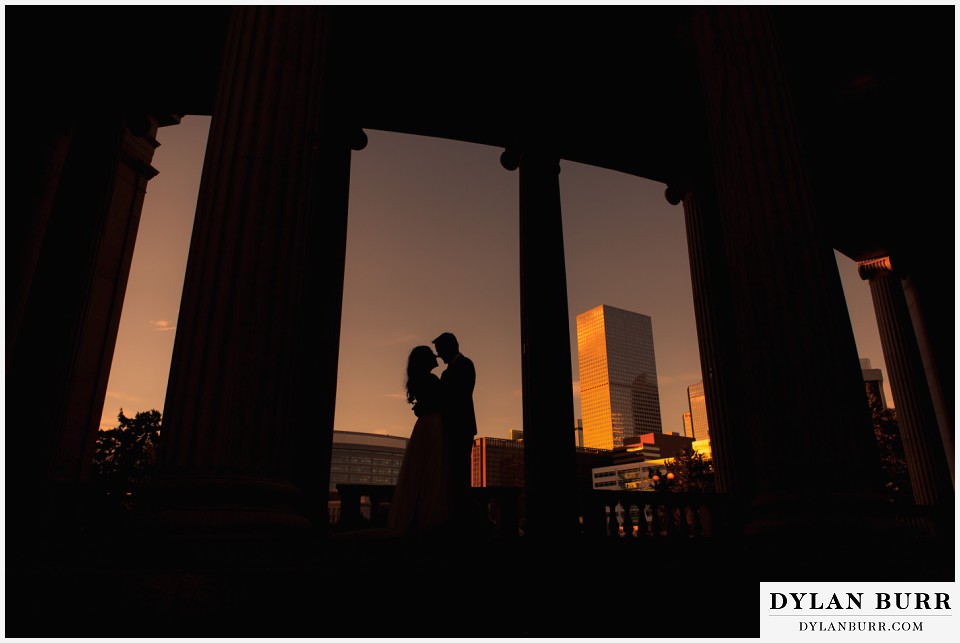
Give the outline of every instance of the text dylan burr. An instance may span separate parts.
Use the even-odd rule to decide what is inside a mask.
[[[864,594],[862,592],[854,593],[846,592],[843,598],[834,593],[826,597],[819,596],[817,592],[785,593],[771,592],[771,609],[824,610],[863,609]],[[908,610],[935,610],[950,609],[948,594],[939,592],[931,594],[923,592],[899,592],[893,593],[877,592],[872,607],[879,610],[891,609]]]

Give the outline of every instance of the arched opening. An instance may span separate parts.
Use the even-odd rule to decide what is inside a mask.
[[[571,345],[576,357],[576,316],[603,303],[652,318],[661,429],[665,433],[683,432],[682,414],[688,410],[687,387],[700,381],[700,367],[683,216],[682,211],[668,204],[663,196],[663,184],[633,176],[577,163],[564,162],[561,177],[571,330]],[[574,359],[575,380],[579,369],[578,361]],[[580,402],[574,401],[580,418]]]
[[[442,139],[368,130],[368,146],[353,155],[335,424],[334,429],[409,436],[415,418],[404,398],[403,381],[407,357],[415,345],[428,344],[443,331],[457,335],[463,353],[475,361],[478,377],[474,403],[482,434],[506,438],[510,429],[521,429],[517,264],[518,260],[516,177],[503,170],[498,161],[500,149]]]

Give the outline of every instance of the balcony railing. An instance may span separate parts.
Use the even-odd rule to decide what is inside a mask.
[[[639,491],[631,490],[593,490],[580,494],[577,501],[581,535],[594,538],[703,539],[749,536],[748,522],[763,515],[763,507],[748,507],[723,494]],[[815,502],[810,499],[796,499],[780,505],[779,510],[791,519],[784,523],[788,535],[823,533],[827,526],[838,533],[877,529],[906,538],[953,538],[953,512],[880,499],[854,505],[838,502]],[[358,484],[338,484],[341,502],[339,523],[331,526],[334,531],[359,531],[386,527],[394,486]],[[471,488],[475,502],[484,509],[497,537],[515,537],[523,534],[522,488],[510,487]]]
[[[390,485],[356,484],[336,484],[340,497],[340,519],[338,524],[332,526],[333,531],[346,532],[386,528],[394,487]],[[520,535],[519,499],[523,489],[512,487],[475,487],[470,490],[474,501],[485,510],[487,517],[493,525],[494,535],[498,537],[514,537]],[[370,515],[363,515],[365,507]]]
[[[705,538],[731,533],[734,516],[725,497],[715,494],[692,494],[603,490],[590,492],[579,499],[581,532],[586,536],[607,537]],[[387,485],[355,484],[337,484],[340,497],[340,520],[332,529],[341,532],[352,532],[386,527],[394,487]],[[523,520],[520,507],[522,488],[510,487],[473,487],[471,492],[476,503],[485,509],[488,518],[495,527],[495,535],[501,537],[522,536]]]
[[[587,494],[581,505],[582,532],[586,535],[602,537],[692,538],[706,538],[728,535],[739,528],[739,521],[727,497],[719,494],[658,492],[613,490],[595,490]]]

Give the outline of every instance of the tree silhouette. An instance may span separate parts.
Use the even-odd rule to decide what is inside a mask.
[[[867,399],[871,412],[875,439],[879,450],[881,474],[887,491],[892,498],[910,500],[913,496],[904,450],[902,438],[895,409],[887,408],[875,386],[866,386]]]
[[[891,497],[908,500],[912,498],[913,494],[904,453],[903,443],[895,409],[873,409],[873,425],[875,437],[880,454],[880,466],[885,488]]]
[[[704,455],[691,447],[677,451],[675,458],[665,463],[666,475],[662,477],[664,489],[679,492],[711,492],[715,491],[714,472],[712,462],[704,460]],[[671,473],[673,477],[669,479]]]
[[[94,475],[96,480],[102,484],[108,495],[126,496],[130,494],[134,486],[148,478],[152,473],[156,463],[156,451],[161,428],[161,413],[156,410],[139,412],[132,418],[126,416],[121,408],[118,415],[118,426],[112,429],[100,431],[97,438],[94,459]]]

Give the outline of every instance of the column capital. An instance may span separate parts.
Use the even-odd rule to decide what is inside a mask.
[[[520,166],[520,154],[515,148],[506,148],[500,157],[500,162],[503,167],[509,171],[514,171]]]
[[[324,128],[311,131],[305,135],[309,143],[314,146],[321,145],[323,141],[339,146],[345,146],[354,151],[360,151],[368,145],[368,137],[361,127],[338,123],[328,124]]]
[[[686,179],[677,179],[668,182],[664,192],[664,196],[667,202],[671,205],[679,205],[686,195],[691,189],[691,182]]]
[[[506,148],[500,157],[500,162],[503,167],[509,171],[513,171],[524,165],[525,162],[534,162],[538,161],[546,163],[554,163],[556,167],[556,174],[560,173],[559,157],[556,153],[533,151],[522,151],[516,148]]]
[[[348,135],[348,139],[351,150],[359,151],[365,148],[368,143],[368,138],[363,129],[358,127],[359,128],[350,128]]]
[[[884,273],[893,272],[893,268],[890,255],[857,262],[858,266],[858,272],[862,280],[869,280],[874,277]]]

